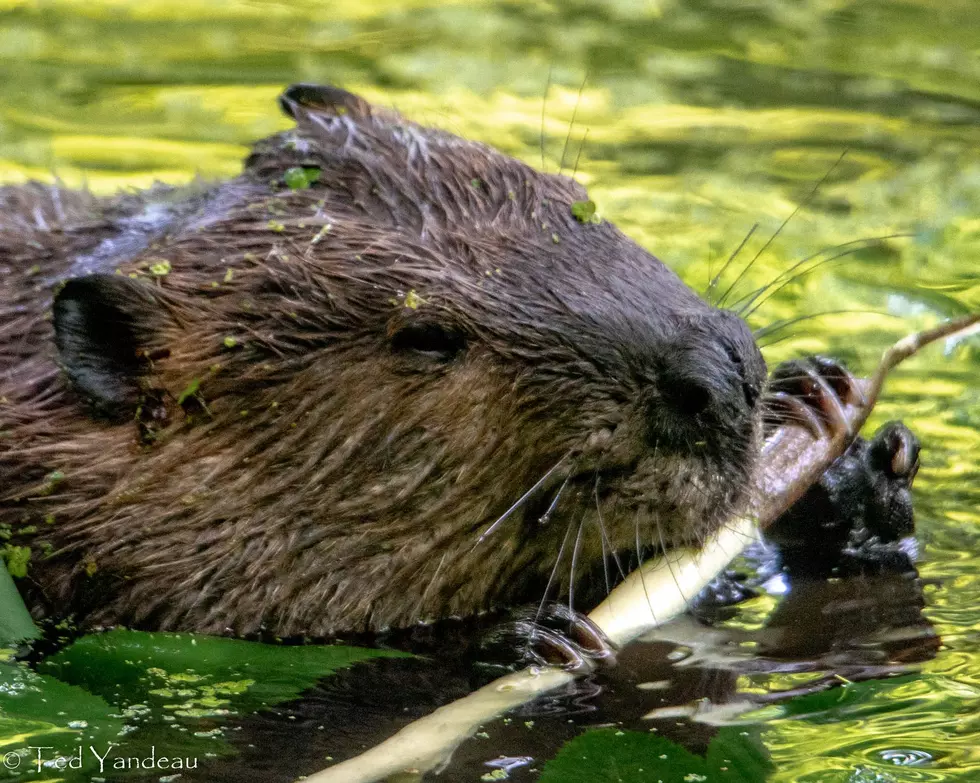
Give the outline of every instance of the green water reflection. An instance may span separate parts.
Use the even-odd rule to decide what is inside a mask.
[[[738,260],[752,259],[823,175],[824,186],[779,233],[728,298],[734,302],[803,258],[860,238],[855,251],[787,284],[750,316],[754,326],[830,311],[767,338],[770,361],[809,352],[829,352],[866,371],[894,338],[941,318],[980,308],[980,8],[976,0],[638,0],[490,3],[435,0],[301,2],[117,0],[0,0],[0,181],[54,178],[102,191],[234,174],[249,142],[288,125],[276,112],[273,98],[286,82],[334,81],[421,120],[491,144],[549,170],[575,170],[603,214],[670,263],[696,288],[704,286],[755,223],[760,225]],[[875,420],[902,417],[924,441],[924,465],[916,485],[926,575],[942,583],[929,592],[929,615],[948,645],[917,680],[868,694],[866,703],[806,720],[773,719],[765,734],[782,780],[980,780],[980,726],[972,715],[980,685],[980,512],[980,345],[975,338],[916,357],[894,375]],[[898,766],[881,754],[896,748],[925,750],[934,760],[922,766]],[[741,265],[726,272],[716,292],[726,291]]]

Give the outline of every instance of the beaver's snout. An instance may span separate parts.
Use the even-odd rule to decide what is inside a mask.
[[[646,440],[651,448],[683,447],[702,442],[707,433],[721,430],[748,433],[756,416],[756,407],[766,376],[765,363],[744,322],[730,313],[720,312],[684,325],[660,349],[644,400],[647,410]]]

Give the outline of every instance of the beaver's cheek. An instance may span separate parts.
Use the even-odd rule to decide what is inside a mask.
[[[742,461],[724,466],[689,455],[651,452],[639,460],[628,470],[611,470],[597,473],[590,479],[595,486],[591,502],[598,505],[606,534],[615,546],[635,547],[637,543],[658,547],[683,545],[698,541],[718,528],[729,514],[746,501],[744,489],[746,472],[750,469],[751,462]]]
[[[587,439],[585,445],[584,452],[589,454],[600,453],[606,451],[612,443],[614,435],[612,427],[605,427],[601,429],[593,432]]]

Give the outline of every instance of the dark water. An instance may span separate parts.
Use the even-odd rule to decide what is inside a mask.
[[[420,0],[373,2],[162,2],[158,0],[0,2],[0,181],[55,178],[101,192],[234,174],[250,141],[286,126],[273,98],[290,81],[335,82],[416,118],[486,142],[549,170],[575,170],[601,211],[701,290],[756,222],[760,225],[717,289],[726,291],[746,261],[763,251],[729,297],[736,300],[805,257],[827,258],[853,249],[783,287],[750,317],[754,327],[815,314],[768,338],[768,360],[820,352],[843,358],[858,372],[872,369],[883,349],[902,334],[980,307],[980,5],[973,0],[819,0],[453,3]],[[732,641],[774,622],[780,598],[765,594],[718,624],[726,636],[707,640],[682,626],[665,633],[668,640],[629,653],[590,713],[569,718],[516,718],[463,747],[445,779],[477,780],[496,755],[535,757],[510,778],[525,780],[585,725],[612,724],[667,736],[699,754],[718,736],[736,750],[739,736],[769,762],[738,779],[784,781],[980,781],[980,722],[975,716],[980,684],[980,342],[976,338],[933,348],[895,372],[871,425],[901,417],[923,440],[923,466],[916,483],[924,623],[942,639],[941,649],[896,640],[888,618],[864,628],[841,596],[820,595],[805,607],[826,607],[840,637],[777,667],[762,661],[758,637]],[[239,746],[241,766],[223,760],[222,777],[258,768],[285,778],[327,763],[330,743],[290,729],[288,715],[251,730],[271,748]],[[690,701],[707,692],[756,699],[751,712],[691,719]],[[764,706],[768,693],[805,688],[842,667],[853,676],[845,687]],[[908,607],[921,599],[917,589],[889,582],[864,587],[876,608]],[[860,682],[858,665],[879,666],[892,653],[909,649],[900,677]],[[661,690],[634,687],[660,681],[687,710],[655,720],[641,717],[659,706]],[[593,780],[658,780],[626,765]],[[669,659],[721,654],[722,661],[674,667]],[[803,613],[788,625],[809,628],[814,616]],[[574,780],[572,773],[550,772],[542,780]]]

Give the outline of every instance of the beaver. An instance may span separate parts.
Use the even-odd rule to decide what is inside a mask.
[[[38,617],[74,612],[87,622],[215,633],[325,636],[398,627],[442,617],[470,615],[554,592],[572,595],[614,553],[698,542],[743,505],[759,449],[766,365],[747,325],[733,313],[708,305],[659,260],[593,213],[585,188],[567,176],[542,173],[487,146],[410,122],[335,86],[294,85],[279,100],[296,127],[257,143],[235,180],[105,198],[38,184],[7,188],[0,194],[0,518],[10,551],[31,556],[20,586]]]

